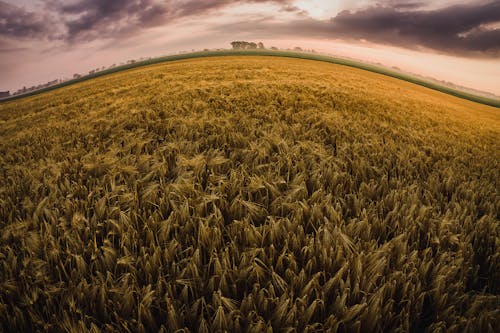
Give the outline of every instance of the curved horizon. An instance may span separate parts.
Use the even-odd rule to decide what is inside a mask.
[[[146,66],[164,63],[209,57],[230,56],[268,56],[318,61],[341,65],[383,75],[414,84],[459,98],[485,105],[500,108],[500,99],[484,96],[443,84],[415,76],[402,72],[398,69],[392,69],[382,66],[359,62],[359,61],[346,58],[333,57],[325,54],[319,54],[311,49],[312,53],[304,52],[294,52],[290,50],[248,49],[250,50],[219,50],[215,51],[206,50],[190,52],[155,58],[151,58],[139,61],[132,61],[125,64],[91,72],[85,75],[79,75],[70,80],[58,82],[52,85],[38,89],[0,99],[0,103],[19,99],[36,95],[107,75],[109,75]]]

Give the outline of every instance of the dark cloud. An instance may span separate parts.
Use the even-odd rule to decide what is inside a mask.
[[[272,3],[278,5],[281,12],[295,12],[300,20],[277,23],[274,19],[279,13],[270,13],[271,18],[262,19],[256,24],[252,22],[240,22],[230,26],[212,27],[207,28],[226,32],[228,31],[262,34],[266,33],[268,37],[289,36],[312,37],[349,40],[366,40],[370,42],[416,49],[425,48],[444,53],[468,55],[495,56],[500,55],[500,29],[488,28],[488,24],[500,22],[500,1],[474,1],[475,5],[467,4],[428,9],[431,3],[426,0],[381,0],[378,5],[353,11],[344,11],[329,20],[315,20],[295,6],[293,0],[74,0],[70,2],[61,0],[46,0],[44,11],[31,12],[0,0],[0,46],[8,48],[2,40],[43,39],[60,39],[70,43],[103,39],[120,40],[151,27],[167,25],[185,18],[210,14],[227,6],[249,3]]]
[[[45,0],[45,11],[30,12],[18,6],[12,5],[0,0],[0,38],[9,38],[13,39],[28,38],[36,39],[55,38],[71,42],[87,41],[104,38],[118,38],[137,33],[147,28],[164,25],[185,17],[206,14],[225,7],[245,3],[273,3],[281,6],[288,11],[300,10],[291,6],[292,0],[78,0],[69,2],[61,0]]]
[[[0,0],[0,37],[5,38],[21,39],[28,38],[50,38],[55,35],[55,31],[45,14],[29,12],[22,8],[10,4]]]
[[[171,7],[169,2],[159,2],[152,0],[81,0],[71,4],[66,4],[62,3],[53,5],[53,9],[65,20],[65,24],[68,40],[91,40],[102,38],[116,37],[121,35],[130,33],[139,28],[144,28],[164,23],[165,20],[173,16],[174,11]]]
[[[372,42],[413,48],[418,47],[423,47],[446,53],[474,53],[497,56],[500,51],[500,29],[486,29],[485,25],[496,22],[500,22],[500,0],[478,5],[459,5],[433,10],[404,10],[400,7],[375,6],[354,12],[348,11],[343,11],[329,21],[328,28],[332,37],[339,37],[345,39],[364,39]]]
[[[215,10],[231,5],[245,3],[273,3],[289,7],[291,0],[188,0],[181,1],[173,0],[97,0],[80,0],[75,3],[69,4],[59,3],[52,7],[63,17],[71,16],[76,18],[66,20],[67,34],[68,40],[90,40],[100,38],[115,37],[135,33],[145,28],[157,26],[169,23],[177,19],[197,15],[207,14]]]
[[[260,38],[267,35],[275,38],[284,37],[300,37],[352,41],[366,41],[374,43],[413,49],[429,49],[439,53],[458,55],[469,57],[500,57],[500,30],[497,25],[500,21],[500,1],[481,3],[474,5],[457,5],[431,10],[420,9],[428,3],[418,2],[402,1],[390,8],[387,0],[383,5],[379,5],[354,11],[344,11],[329,20],[319,20],[309,17],[285,23],[277,23],[273,20],[249,22],[237,22],[216,27],[215,32],[233,31],[258,34]],[[487,28],[493,24],[497,28]]]

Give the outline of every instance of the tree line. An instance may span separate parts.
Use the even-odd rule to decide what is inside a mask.
[[[254,43],[256,42],[237,41],[232,41],[231,44],[234,50],[242,50],[261,49],[265,49],[265,47],[263,43],[262,42]]]

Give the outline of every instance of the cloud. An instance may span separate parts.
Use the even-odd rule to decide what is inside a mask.
[[[329,20],[314,19],[296,5],[294,0],[76,0],[45,0],[45,7],[32,12],[0,0],[0,47],[7,48],[6,41],[57,39],[69,44],[106,39],[112,41],[123,40],[153,27],[173,25],[185,19],[212,15],[221,9],[233,6],[264,3],[277,5],[279,10],[262,16],[258,23],[241,21],[230,25],[210,25],[205,28],[216,32],[224,32],[266,34],[270,37],[284,36],[352,40],[365,40],[373,43],[397,46],[413,49],[430,49],[441,53],[493,57],[500,55],[500,28],[496,23],[500,22],[500,1],[477,0],[473,3],[463,0],[443,0],[437,8],[434,2],[426,0],[380,0],[378,5],[366,5],[367,1],[360,1],[356,10],[340,12]],[[280,14],[295,13],[295,19],[279,20]]]
[[[64,3],[53,4],[53,8],[65,22],[64,23],[66,30],[66,38],[71,41],[76,40],[92,40],[102,38],[116,37],[124,34],[128,34],[139,28],[144,28],[158,24],[164,23],[163,19],[172,16],[172,10],[167,3],[160,3],[153,0],[126,0],[122,1],[114,0],[81,0],[77,2],[68,4]]]
[[[35,38],[49,38],[54,37],[56,32],[45,14],[41,13],[36,13],[27,11],[23,8],[12,5],[3,1],[0,1],[0,37],[16,39]]]
[[[455,5],[432,9],[425,9],[430,3],[423,2],[401,1],[391,6],[387,5],[395,1],[387,1],[380,5],[367,7],[354,11],[343,11],[328,20],[321,20],[307,17],[285,22],[278,22],[272,19],[256,22],[235,22],[214,27],[214,33],[227,31],[242,32],[253,32],[261,36],[307,38],[368,42],[411,49],[425,49],[444,54],[459,55],[466,57],[500,57],[500,1],[478,3],[474,5]]]
[[[166,25],[184,18],[208,14],[225,7],[242,4],[269,3],[279,5],[284,11],[300,10],[292,5],[293,0],[104,0],[76,0],[72,1],[54,0],[46,0],[43,10],[29,11],[19,6],[0,0],[0,39],[18,39],[29,38],[38,40],[43,39],[58,39],[70,42],[92,41],[98,39],[121,38],[139,33],[145,29],[158,26]]]
[[[71,17],[65,23],[67,30],[67,40],[91,40],[101,38],[112,38],[136,33],[144,29],[156,26],[164,25],[185,17],[207,14],[219,9],[232,5],[247,3],[272,3],[280,5],[289,10],[292,0],[185,0],[181,1],[175,0],[109,0],[105,1],[99,0],[78,0],[77,2],[66,4],[61,2],[53,3],[52,7],[62,17]]]
[[[376,6],[352,12],[348,11],[342,11],[328,22],[328,30],[332,37],[339,37],[345,39],[364,39],[372,42],[412,48],[421,47],[435,50],[443,53],[478,54],[493,56],[499,55],[500,49],[500,29],[489,29],[485,27],[491,23],[500,22],[500,1],[495,1],[476,5],[458,5],[432,10],[415,10],[412,5],[408,11],[403,7]]]

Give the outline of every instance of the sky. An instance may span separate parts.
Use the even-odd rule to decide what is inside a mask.
[[[12,92],[24,86],[28,87],[56,79],[72,77],[74,73],[86,73],[90,70],[145,57],[155,57],[179,52],[212,48],[228,48],[233,40],[261,41],[268,47],[292,48],[296,46],[321,52],[400,68],[405,71],[500,95],[500,0],[382,0],[378,1],[330,0],[0,0],[0,91],[8,90]]]

